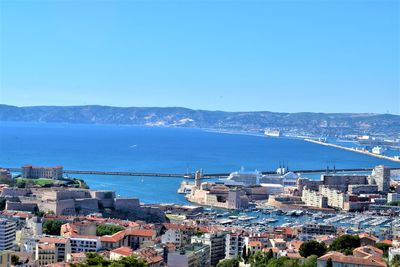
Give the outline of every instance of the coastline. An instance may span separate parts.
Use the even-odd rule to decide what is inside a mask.
[[[400,159],[397,159],[393,157],[377,154],[375,154],[371,152],[363,150],[353,149],[355,148],[350,148],[334,144],[330,143],[323,142],[311,139],[305,138],[304,141],[317,144],[326,146],[340,149],[358,153],[374,157],[392,161],[395,162],[400,163]]]

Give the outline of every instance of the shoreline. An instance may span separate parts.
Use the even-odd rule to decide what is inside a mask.
[[[340,149],[358,153],[370,156],[387,160],[395,162],[400,163],[400,159],[397,159],[393,157],[377,154],[375,154],[371,152],[363,150],[353,149],[355,148],[350,148],[334,144],[330,143],[323,142],[311,139],[305,138],[307,139],[303,139],[304,141],[317,144],[326,146]]]

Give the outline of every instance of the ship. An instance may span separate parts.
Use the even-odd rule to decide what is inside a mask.
[[[267,128],[264,132],[265,135],[271,137],[280,137],[281,135],[280,131],[278,130],[268,129]]]
[[[372,153],[379,155],[380,155],[386,150],[382,147],[380,146],[376,146],[372,148]]]

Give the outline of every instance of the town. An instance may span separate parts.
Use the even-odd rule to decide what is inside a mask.
[[[83,180],[63,177],[63,167],[39,167],[24,165],[19,175],[12,175],[8,169],[0,169],[1,191],[0,234],[0,266],[168,266],[172,267],[217,266],[276,266],[280,264],[287,266],[400,266],[400,185],[394,177],[398,176],[397,170],[382,165],[374,167],[372,173],[366,174],[337,173],[334,168],[320,175],[320,179],[310,179],[288,170],[287,166],[280,166],[274,174],[264,175],[256,170],[252,172],[241,170],[230,174],[228,178],[203,182],[201,171],[196,172],[193,182],[183,181],[177,192],[184,194],[193,205],[161,204],[142,204],[138,198],[119,197],[113,190],[90,190]]]

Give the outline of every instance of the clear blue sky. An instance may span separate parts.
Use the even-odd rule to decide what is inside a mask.
[[[359,0],[315,1],[145,1],[4,1],[0,2],[1,13],[0,80],[0,103],[23,106],[30,105],[70,105],[93,104],[121,106],[181,106],[198,109],[238,111],[247,110],[338,112],[368,112],[400,114],[400,1],[363,1]]]

